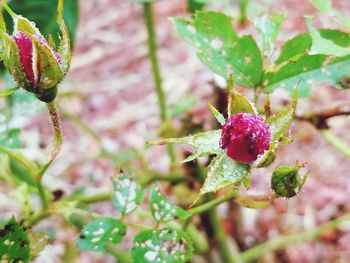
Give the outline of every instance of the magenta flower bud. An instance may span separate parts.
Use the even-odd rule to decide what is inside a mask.
[[[271,134],[269,126],[264,122],[263,118],[255,114],[243,113],[239,113],[230,117],[225,123],[222,128],[222,133],[220,143],[220,147],[226,150],[227,155],[234,160],[244,163],[249,163],[253,162],[270,147],[271,139]]]
[[[61,32],[60,37],[60,44],[58,50],[51,35],[47,41],[36,27],[34,23],[23,17],[14,13],[6,3],[1,2],[1,6],[9,13],[13,20],[14,24],[14,30],[11,36],[6,31],[6,26],[4,20],[0,19],[0,36],[2,43],[2,58],[5,66],[9,71],[16,83],[18,88],[22,88],[30,92],[35,94],[38,99],[45,102],[50,102],[57,96],[57,87],[64,78],[70,68],[71,55],[69,35],[65,24],[63,20],[62,7],[63,9],[63,0],[58,0],[58,14],[57,21]]]

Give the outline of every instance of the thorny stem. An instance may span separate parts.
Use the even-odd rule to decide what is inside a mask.
[[[321,225],[311,230],[304,232],[294,234],[280,237],[281,238],[276,238],[259,245],[258,245],[243,252],[239,254],[241,261],[247,262],[256,260],[266,252],[281,249],[289,245],[301,242],[302,241],[311,241],[316,239],[322,234],[332,230],[336,229],[343,223],[350,220],[350,215],[345,215],[334,220]]]
[[[63,138],[62,133],[62,131],[58,114],[54,101],[46,103],[46,105],[49,113],[53,128],[54,132],[54,137],[53,142],[49,147],[49,151],[50,151],[49,155],[50,157],[48,161],[43,165],[41,167],[38,174],[37,179],[37,186],[42,205],[42,209],[43,211],[47,210],[49,205],[47,196],[44,187],[42,183],[42,179],[46,171],[49,167],[59,152],[61,148]]]
[[[60,121],[57,109],[54,101],[46,103],[47,107],[51,120],[54,132],[54,140],[51,146],[53,148],[51,149],[50,150],[50,158],[49,162],[52,162],[56,157],[60,151],[61,149],[63,139],[63,135]]]
[[[157,55],[157,45],[155,28],[154,21],[154,17],[151,3],[144,3],[144,14],[148,35],[148,39],[147,41],[150,59],[152,68],[152,72],[155,84],[156,92],[158,97],[158,101],[160,110],[161,119],[164,125],[169,121],[169,117],[167,113],[167,106],[165,94],[162,86],[162,82],[159,65]],[[167,151],[172,164],[174,164],[176,160],[174,146],[169,144],[167,147]]]
[[[238,193],[234,191],[232,191],[224,195],[205,203],[205,204],[198,206],[187,211],[191,214],[191,217],[196,216],[194,215],[200,214],[204,212],[208,211],[225,202],[236,198],[238,197]]]

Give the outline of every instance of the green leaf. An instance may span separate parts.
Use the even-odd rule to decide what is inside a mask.
[[[312,44],[311,51],[315,52],[317,54],[322,54],[334,56],[342,56],[349,55],[350,53],[350,48],[348,47],[343,47],[336,44],[332,41],[333,40],[323,38],[320,32],[316,30],[312,23],[312,17],[306,17],[305,20],[309,30],[312,40]],[[347,37],[349,40],[349,34],[343,34],[348,36]]]
[[[254,106],[253,105],[246,97],[239,93],[235,91],[234,91],[229,94],[230,98],[231,96],[230,114],[233,115],[242,112],[257,114],[257,112]]]
[[[132,249],[132,258],[133,262],[142,263],[166,262],[169,263],[182,263],[187,262],[192,259],[193,248],[189,236],[185,232],[178,230],[167,228],[166,229],[156,230],[150,230],[144,231],[138,234],[134,239],[134,245]]]
[[[343,15],[338,11],[333,8],[332,3],[330,0],[310,0],[310,1],[316,8],[332,17],[333,17],[344,26],[350,29],[350,19]]]
[[[10,129],[5,132],[0,134],[0,146],[3,146],[9,148],[20,148],[21,146],[21,142],[19,137],[20,135],[20,129]]]
[[[188,10],[190,13],[194,13],[198,11],[200,11],[204,8],[206,3],[202,1],[196,0],[188,0],[187,2]]]
[[[221,134],[221,130],[212,130],[214,131],[205,132],[185,137],[177,138],[171,138],[158,141],[152,141],[148,144],[157,145],[161,145],[170,143],[185,144],[191,145],[195,148],[195,152],[190,156],[181,162],[188,162],[193,160],[199,157],[205,156],[211,154],[218,154],[223,153],[219,145]]]
[[[309,50],[310,49],[312,44],[312,40],[309,34],[308,33],[305,33],[298,35],[289,40],[282,46],[280,55],[279,56],[275,62],[276,64],[280,64],[289,60],[294,61],[298,60],[301,56],[306,54]]]
[[[170,220],[175,219],[181,219],[185,218],[189,216],[189,213],[183,209],[177,206],[172,204],[169,200],[167,200],[165,196],[160,193],[159,188],[155,185],[153,185],[151,189],[150,197],[149,204],[150,202],[150,207],[153,218],[159,223],[163,223]]]
[[[250,165],[237,162],[233,160],[223,153],[214,158],[210,164],[208,174],[206,179],[200,191],[200,194],[204,194],[209,192],[213,192],[217,191],[222,188],[227,186],[241,183],[244,177],[247,176],[250,171]]]
[[[233,75],[237,84],[250,88],[258,86],[261,82],[262,78],[262,57],[254,39],[250,36],[238,37],[232,26],[232,18],[221,13],[213,12],[199,12],[194,15],[193,21],[188,21],[181,18],[174,18],[172,21],[176,28],[181,38],[188,42],[192,46],[196,49],[199,59],[216,73],[226,78],[231,74]]]
[[[0,98],[2,98],[6,97],[10,95],[18,89],[18,87],[14,87],[14,88],[7,89],[1,92],[0,93]]]
[[[7,223],[0,231],[0,258],[2,262],[29,262],[30,256],[30,250],[28,234],[21,225],[19,225],[13,216]]]
[[[30,256],[31,260],[33,260],[39,256],[40,254],[48,244],[49,242],[49,238],[47,234],[42,232],[36,232],[29,230],[28,235],[29,233],[30,245]]]
[[[343,57],[339,58],[329,57],[325,55],[305,55],[295,62],[290,62],[276,71],[265,74],[264,87],[265,85],[264,92],[269,93],[278,88],[282,88],[286,90],[291,94],[293,94],[293,90],[300,80],[298,91],[299,97],[306,97],[311,95],[310,85],[325,82],[333,85],[339,88],[343,88],[341,84],[343,79],[349,77],[350,67],[350,56]]]
[[[127,228],[124,223],[114,218],[102,217],[104,218],[99,218],[93,221],[84,227],[80,235],[77,240],[78,247],[82,250],[91,250],[105,252],[105,245],[109,242],[116,244],[120,243],[126,233]]]
[[[144,196],[144,190],[132,180],[131,176],[125,175],[120,175],[117,180],[113,180],[113,184],[114,192],[112,198],[112,203],[122,215],[128,214],[135,210],[138,205],[143,202]]]
[[[212,105],[210,103],[208,104],[211,111],[214,116],[221,125],[224,125],[225,121],[225,119],[223,115]]]
[[[9,0],[8,3],[13,11],[14,12],[21,15],[26,18],[30,21],[34,22],[44,36],[48,36],[50,33],[55,39],[58,45],[58,38],[56,38],[60,30],[57,21],[57,6],[58,0],[52,1],[32,0],[28,1],[14,0]],[[64,9],[63,14],[70,36],[74,39],[78,23],[78,0],[64,0]],[[5,16],[6,23],[10,26],[13,22],[9,16]],[[8,28],[9,32],[11,32],[13,28]]]
[[[260,33],[262,38],[262,44],[263,50],[265,55],[269,55],[272,51],[274,47],[274,44],[279,33],[281,28],[281,25],[284,20],[286,16],[284,13],[275,13],[271,16],[264,15],[260,17],[255,19],[253,23]]]
[[[294,97],[292,102],[290,106],[289,106],[283,111],[282,111],[266,121],[268,125],[269,123],[271,133],[273,140],[274,141],[278,141],[286,132],[290,126],[293,120],[294,115],[297,103],[297,92],[295,91]]]
[[[27,159],[23,154],[18,151],[5,147],[0,145],[0,153],[2,153],[7,154],[10,158],[10,166],[13,173],[18,179],[25,182],[29,184],[29,185],[36,186],[36,180],[39,170],[38,166],[34,163]]]

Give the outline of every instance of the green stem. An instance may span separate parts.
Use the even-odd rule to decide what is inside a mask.
[[[49,206],[49,204],[45,189],[42,183],[42,179],[45,173],[59,152],[60,151],[63,139],[62,131],[58,114],[54,101],[48,103],[46,103],[52,124],[54,132],[54,137],[53,142],[49,147],[52,149],[49,149],[50,153],[49,152],[50,158],[44,165],[42,165],[37,176],[37,186],[42,205],[42,210],[47,210]]]
[[[55,159],[59,152],[60,152],[63,140],[63,135],[60,121],[57,109],[54,101],[46,103],[46,104],[50,117],[52,124],[54,132],[54,138],[53,142],[51,146],[52,148],[50,152],[50,158],[49,163],[53,161]]]
[[[73,201],[78,201],[84,203],[89,204],[106,201],[111,200],[112,194],[114,193],[110,192],[102,192],[104,193],[100,193],[93,195],[83,195],[85,194],[77,195],[72,195],[65,198],[64,199],[64,200]],[[160,176],[156,175],[151,177],[144,182],[140,183],[143,187],[144,186],[148,185],[155,181],[164,181],[176,183],[177,182],[184,180],[184,177],[182,175],[178,175]]]
[[[160,112],[161,119],[163,124],[169,121],[169,118],[167,112],[167,106],[165,94],[162,85],[162,81],[160,71],[157,54],[157,45],[155,27],[154,21],[154,17],[151,3],[144,3],[144,13],[145,21],[147,29],[148,37],[147,41],[150,60],[151,62],[152,72],[155,84],[156,91],[157,95]],[[176,161],[175,153],[173,145],[168,144],[167,147],[167,151],[172,164]]]
[[[261,256],[267,252],[276,250],[281,249],[289,245],[295,244],[304,241],[311,241],[316,239],[322,234],[328,231],[332,230],[337,229],[340,224],[346,221],[350,221],[350,215],[345,215],[327,223],[321,225],[312,230],[295,234],[285,236],[268,241],[262,244],[258,245],[243,252],[239,255],[241,260],[245,262],[258,260],[260,256]]]
[[[208,211],[225,202],[236,198],[238,197],[238,193],[233,191],[231,191],[225,195],[221,196],[206,203],[197,207],[193,208],[187,211],[191,214],[191,217],[196,216],[194,215],[200,214],[204,212]]]
[[[106,201],[111,200],[112,194],[112,192],[102,192],[104,193],[100,193],[93,195],[76,195],[68,196],[65,200],[73,201],[78,201],[84,203],[89,204]]]
[[[131,261],[131,259],[130,254],[125,251],[121,250],[114,245],[110,243],[107,243],[106,246],[106,251],[114,257],[118,263],[130,263]]]
[[[48,217],[51,214],[47,211],[42,211],[36,214],[29,220],[25,223],[25,226],[29,228],[31,227],[42,220]]]
[[[221,257],[222,257],[222,262],[228,263],[232,263],[237,262],[234,258],[230,249],[227,242],[227,237],[222,225],[222,223],[216,210],[216,208],[213,208],[208,212],[211,224],[216,241],[217,242]]]
[[[239,10],[240,12],[239,21],[242,25],[243,24],[247,22],[247,10],[249,2],[249,0],[239,0]]]
[[[328,129],[321,129],[320,131],[323,137],[337,150],[348,158],[350,158],[350,150],[349,146],[348,146],[333,133]]]

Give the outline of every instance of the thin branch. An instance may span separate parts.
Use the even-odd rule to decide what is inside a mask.
[[[241,261],[247,262],[257,260],[264,254],[269,251],[272,251],[282,249],[287,246],[295,244],[304,241],[311,241],[315,240],[322,234],[328,231],[333,230],[338,228],[341,223],[348,221],[350,221],[350,215],[345,215],[334,220],[321,225],[309,231],[299,233],[280,237],[266,242],[262,244],[258,245],[243,252],[239,254]]]

